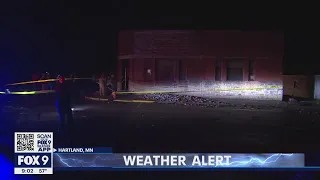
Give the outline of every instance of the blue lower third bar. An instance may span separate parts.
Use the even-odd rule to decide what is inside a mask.
[[[251,171],[318,171],[320,170],[320,166],[318,167],[313,167],[293,168],[295,167],[289,168],[258,168],[260,167],[252,168],[246,168],[248,167],[240,168],[241,167],[235,168],[229,167],[223,168],[219,167],[215,168],[175,168],[171,167],[167,168],[153,168],[133,167],[82,167],[84,168],[76,167],[68,167],[70,168],[64,167],[58,167],[53,169],[56,171],[126,171],[130,170],[137,171],[194,171],[192,170],[201,171]]]
[[[93,170],[98,170],[102,169],[107,170],[118,170],[129,169],[142,170],[140,169],[149,170],[175,170],[208,169],[212,170],[237,169],[241,170],[256,169],[305,169],[305,159],[304,154],[286,154],[282,153],[256,154],[210,153],[206,153],[198,154],[194,153],[182,154],[127,154],[95,153],[54,153],[54,168],[57,170],[66,168],[70,170],[72,169]],[[313,167],[314,169],[318,167]]]
[[[74,154],[78,153],[83,154],[81,153],[91,154],[95,154],[99,153],[106,154],[112,153],[112,148],[108,147],[91,148],[86,148],[80,147],[72,148],[65,147],[61,148],[54,148],[54,152],[56,153],[63,154]]]

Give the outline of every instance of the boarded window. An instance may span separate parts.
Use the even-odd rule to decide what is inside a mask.
[[[241,59],[233,59],[231,60],[227,60],[227,80],[230,81],[243,81],[243,67],[244,61]]]
[[[156,65],[156,78],[158,82],[173,82],[174,80],[174,62],[173,60],[161,59],[157,59],[156,62],[157,62]]]

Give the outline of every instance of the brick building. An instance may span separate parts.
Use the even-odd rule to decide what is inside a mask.
[[[195,93],[204,96],[223,96],[253,98],[282,99],[282,65],[284,49],[283,33],[252,32],[236,31],[222,31],[204,30],[200,31],[156,30],[147,30],[145,31],[121,31],[118,36],[118,90],[140,91],[153,90],[178,90],[199,91]],[[277,86],[277,88],[272,88],[260,89],[272,86]],[[209,92],[206,90],[214,90]]]

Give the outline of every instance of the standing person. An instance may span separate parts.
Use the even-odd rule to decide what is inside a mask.
[[[50,80],[47,84],[48,84],[48,89],[51,90],[53,89],[53,84]],[[46,72],[46,79],[51,79],[51,77],[50,73]]]
[[[106,79],[106,88],[107,86],[106,91],[106,95],[108,96],[113,92],[111,82],[111,78],[110,74],[109,74]]]
[[[65,118],[67,115],[67,128],[70,129],[74,124],[74,123],[71,106],[70,94],[68,85],[65,81],[65,79],[63,76],[59,76],[58,79],[58,81],[56,89],[56,105],[60,118],[60,129],[64,129],[65,127]]]
[[[36,73],[33,73],[32,77],[32,81],[38,81],[39,80],[39,76],[38,73],[34,72]],[[37,87],[37,83],[33,83],[33,89],[35,92],[38,88]]]
[[[111,81],[112,91],[113,89],[112,95],[113,99],[116,99],[116,92],[117,88],[116,85],[117,81],[116,83],[116,79],[114,75],[115,74],[111,74]]]
[[[106,83],[107,87],[111,87],[108,85],[111,85],[111,81],[110,76],[109,74],[106,79]]]
[[[40,89],[45,90],[47,89],[47,82],[41,82],[42,88]],[[41,80],[46,80],[47,78],[45,73],[42,73]]]
[[[105,75],[106,74],[102,73],[99,79],[99,90],[100,96],[104,97],[105,95],[105,79],[106,81]]]
[[[110,82],[113,90],[116,91],[117,87],[116,89],[116,79],[113,73],[112,73],[110,77]]]

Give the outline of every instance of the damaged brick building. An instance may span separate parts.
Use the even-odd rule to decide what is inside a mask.
[[[232,31],[201,30],[193,31],[184,30],[180,31],[176,30],[151,30],[131,31],[127,30],[119,32],[118,39],[118,70],[117,74],[118,80],[118,90],[139,91],[196,91],[192,94],[204,96],[222,96],[248,98],[255,98],[278,99],[282,99],[282,65],[284,53],[284,40],[283,33]]]

